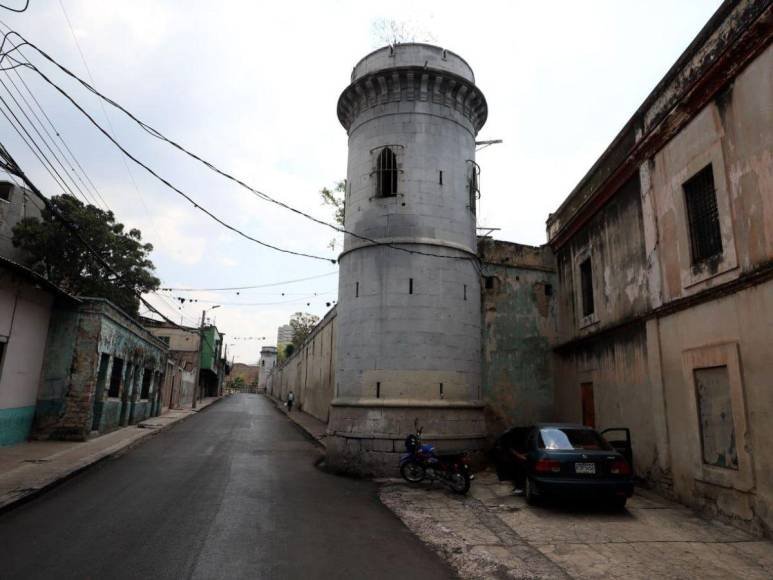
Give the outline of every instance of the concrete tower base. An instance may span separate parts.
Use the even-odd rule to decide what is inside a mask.
[[[478,402],[446,401],[389,401],[368,399],[355,401],[335,401],[331,404],[327,441],[327,467],[339,472],[362,476],[391,477],[399,475],[399,461],[401,454],[405,453],[404,442],[408,435],[415,432],[415,423],[423,428],[423,440],[434,445],[439,450],[464,450],[470,454],[471,463],[476,464],[481,461],[486,440],[483,404]]]

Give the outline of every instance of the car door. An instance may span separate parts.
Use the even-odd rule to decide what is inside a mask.
[[[633,469],[633,456],[630,432],[630,429],[617,427],[619,428],[609,428],[604,430],[600,433],[607,441],[611,446],[625,457],[632,469]]]

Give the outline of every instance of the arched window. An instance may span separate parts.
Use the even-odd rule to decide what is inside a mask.
[[[379,154],[377,158],[376,170],[377,180],[377,189],[376,193],[377,197],[382,197],[395,196],[397,193],[398,175],[397,158],[395,154],[389,147],[385,147]]]

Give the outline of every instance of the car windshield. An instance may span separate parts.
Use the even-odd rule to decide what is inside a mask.
[[[577,449],[588,450],[612,450],[613,448],[596,432],[590,429],[548,427],[540,429],[539,446],[542,449],[553,450],[573,450]]]

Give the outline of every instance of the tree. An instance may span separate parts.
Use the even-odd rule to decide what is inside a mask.
[[[374,46],[392,45],[404,43],[422,42],[427,43],[434,43],[436,40],[433,34],[416,23],[409,21],[397,21],[393,19],[388,19],[380,18],[373,21],[371,33],[373,40]]]
[[[295,351],[295,346],[291,343],[280,345],[278,350],[277,357],[278,362],[283,362],[289,358]]]
[[[33,269],[55,284],[76,295],[106,298],[130,314],[136,315],[140,306],[137,294],[156,290],[161,282],[154,274],[154,266],[148,257],[154,247],[148,243],[143,244],[140,229],[130,229],[127,233],[123,224],[116,222],[112,211],[106,212],[92,205],[85,205],[75,197],[66,194],[50,198],[50,203],[63,218],[75,227],[80,235],[116,273],[104,267],[84,246],[80,239],[47,208],[42,211],[41,218],[24,218],[13,229],[13,245],[27,251],[33,261]]]
[[[345,195],[346,181],[338,181],[332,189],[324,187],[319,191],[324,205],[328,205],[332,207],[334,211],[334,222],[343,227],[344,226],[345,210]]]
[[[319,317],[318,316],[306,313],[296,312],[291,318],[289,323],[293,330],[292,345],[297,349],[309,335],[319,321]]]
[[[323,205],[327,205],[333,207],[334,217],[334,222],[343,228],[345,221],[345,201],[346,181],[338,181],[332,189],[324,187],[319,191],[322,199]],[[328,246],[331,250],[335,250],[337,242],[336,238],[332,238],[328,244]]]

